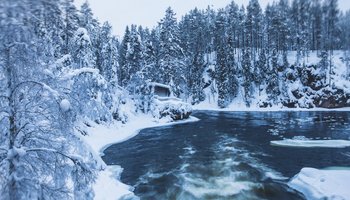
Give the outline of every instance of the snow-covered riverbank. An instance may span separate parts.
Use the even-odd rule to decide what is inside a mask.
[[[340,108],[335,109],[317,108],[289,108],[275,105],[275,106],[265,108],[261,108],[256,106],[247,107],[245,104],[241,103],[234,103],[230,104],[227,108],[219,108],[218,104],[217,103],[205,101],[206,102],[201,102],[200,104],[196,105],[193,106],[193,110],[197,110],[218,111],[243,111],[241,112],[249,111],[253,112],[257,111],[262,112],[271,112],[292,111],[300,111],[311,112],[315,111],[319,112],[323,111],[327,112],[332,111],[350,111],[350,107]]]
[[[116,122],[110,125],[98,124],[91,122],[89,124],[90,127],[87,127],[85,131],[89,134],[84,138],[86,142],[90,145],[93,151],[99,154],[99,156],[103,155],[104,149],[113,144],[122,142],[127,140],[137,135],[142,129],[154,127],[170,125],[184,123],[194,122],[200,120],[194,117],[190,117],[189,119],[173,122],[169,122],[169,120],[157,120],[152,117],[153,116],[140,114],[141,115],[131,115],[127,123],[123,124],[119,122]],[[119,166],[106,166],[105,170],[100,171],[96,182],[93,188],[95,193],[95,199],[100,200],[108,200],[119,199],[127,197],[138,199],[132,192],[133,188],[120,182],[120,176],[123,169]]]
[[[312,168],[303,168],[296,176],[292,178],[288,185],[292,188],[300,192],[308,199],[329,199],[350,200],[350,190],[348,189],[350,181],[350,168],[337,168],[321,169],[323,170]]]

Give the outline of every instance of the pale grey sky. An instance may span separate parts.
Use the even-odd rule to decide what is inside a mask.
[[[113,32],[117,35],[121,37],[124,33],[126,25],[135,24],[149,27],[151,28],[157,25],[157,24],[163,16],[167,7],[171,6],[177,14],[178,19],[190,10],[196,7],[199,8],[205,8],[210,5],[217,9],[225,6],[233,0],[88,0],[95,16],[99,19],[100,22],[109,21],[113,27]],[[342,10],[350,10],[350,0],[338,0],[339,8]],[[261,7],[265,8],[268,2],[273,2],[273,0],[259,0]],[[234,0],[239,5],[247,5],[250,0]],[[75,0],[75,5],[79,8],[82,3],[87,0]]]

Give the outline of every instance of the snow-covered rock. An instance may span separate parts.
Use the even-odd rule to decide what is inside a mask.
[[[158,113],[154,113],[160,118],[168,117],[168,116],[173,120],[174,120],[188,119],[192,112],[192,108],[190,104],[184,102],[179,99],[170,97],[162,97],[164,98],[157,97],[154,101],[155,112],[157,112]]]

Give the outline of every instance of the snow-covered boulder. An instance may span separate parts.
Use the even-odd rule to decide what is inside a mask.
[[[321,95],[316,97],[315,100],[315,104],[317,107],[328,108],[335,108],[350,107],[350,103],[349,98],[350,100],[350,94],[346,93],[344,90],[340,89],[332,89],[327,87],[323,89]]]
[[[154,100],[154,111],[156,116],[157,114],[159,118],[168,117],[168,116],[173,120],[175,120],[188,119],[192,112],[192,106],[189,104],[184,102],[177,98],[171,97],[156,97]]]

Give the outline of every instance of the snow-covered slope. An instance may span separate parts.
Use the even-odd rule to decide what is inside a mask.
[[[259,90],[253,83],[252,96],[249,100],[249,107],[245,100],[243,87],[240,85],[238,89],[238,94],[233,98],[231,102],[226,108],[226,110],[261,110],[261,108],[275,109],[276,110],[284,108],[335,108],[350,107],[350,82],[349,73],[350,69],[346,62],[343,61],[345,56],[343,51],[334,51],[332,58],[332,73],[331,77],[322,78],[325,74],[320,69],[319,64],[321,60],[317,52],[310,52],[308,56],[301,59],[297,64],[297,54],[294,50],[288,53],[288,58],[289,67],[279,73],[279,85],[280,95],[277,96],[274,101],[269,100],[266,90],[266,85],[261,85]],[[215,71],[216,60],[212,55],[208,61],[208,66],[203,75],[203,80],[206,84],[206,88],[202,89],[205,95],[205,100],[194,106],[195,109],[219,109],[218,104],[218,91],[215,79],[208,71]]]

